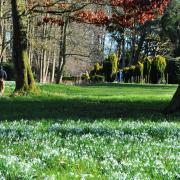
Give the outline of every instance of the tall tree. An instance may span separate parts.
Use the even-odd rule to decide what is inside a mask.
[[[162,19],[162,27],[164,31],[164,35],[169,37],[172,43],[174,57],[176,57],[178,70],[176,71],[180,71],[180,32],[180,1],[178,0],[172,0],[165,14]],[[180,111],[180,75],[179,78],[179,86],[170,103],[164,112],[167,113],[171,113],[176,111]],[[175,72],[178,73],[180,72]]]
[[[33,75],[29,61],[28,57],[27,44],[27,14],[28,10],[31,11],[35,9],[37,14],[39,12],[47,14],[47,12],[50,14],[62,14],[68,11],[72,11],[72,9],[71,8],[67,9],[62,8],[64,12],[60,12],[61,10],[61,0],[54,2],[49,1],[51,0],[33,1],[29,0],[25,1],[19,0],[11,0],[12,15],[13,25],[13,60],[15,68],[16,74],[16,82],[15,93],[21,93],[29,91],[36,91],[37,89]],[[57,6],[55,5],[60,5],[58,7],[59,11],[55,11],[57,10]],[[50,10],[55,6],[55,10]],[[74,2],[73,4],[70,6],[73,6]]]
[[[22,12],[20,8],[23,8],[24,6],[20,0],[11,0],[12,11],[13,29],[13,60],[16,72],[16,83],[15,92],[16,94],[23,93],[29,91],[36,91],[36,87],[34,78],[31,69],[28,58],[27,49],[27,42],[26,29],[27,31],[26,22],[26,18],[27,17],[23,16],[23,10]]]
[[[173,50],[174,57],[179,57],[180,55],[180,1],[178,0],[172,0],[163,17],[162,18],[161,22],[164,34],[164,35],[169,37],[172,43],[173,49]]]

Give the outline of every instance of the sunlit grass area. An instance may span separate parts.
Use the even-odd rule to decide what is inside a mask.
[[[45,85],[39,85],[40,89],[40,93],[36,95],[29,95],[22,97],[10,97],[14,87],[14,83],[7,83],[5,96],[0,98],[0,172],[0,177],[7,179],[113,179],[180,179],[180,150],[179,146],[180,142],[179,136],[180,130],[180,113],[165,116],[161,112],[168,103],[176,89],[177,85],[154,85],[122,84],[101,84],[85,86]]]

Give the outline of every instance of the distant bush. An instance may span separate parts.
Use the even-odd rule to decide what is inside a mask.
[[[157,84],[159,79],[160,79],[160,75],[161,76],[159,72],[158,71],[155,61],[153,60],[151,65],[150,78],[150,82],[154,84]]]
[[[92,82],[100,81],[103,82],[101,81],[113,82],[115,80],[118,67],[118,59],[115,53],[114,53],[112,54],[111,54],[104,60],[102,64],[96,63],[94,64],[94,68],[91,70],[89,76],[90,74],[90,80],[91,78]]]
[[[105,81],[110,82],[112,81],[112,62],[111,62],[106,59],[103,63],[103,71],[105,79]]]
[[[153,57],[149,56],[147,57],[145,57],[144,62],[143,77],[145,78],[145,82],[148,83],[150,83],[150,77],[151,67],[153,59]]]
[[[89,74],[90,73],[86,72],[82,74],[81,79],[84,80],[89,80],[90,78]]]
[[[112,77],[115,73],[116,74],[118,67],[118,59],[115,53],[111,54],[108,56],[108,62],[109,60],[112,64]]]
[[[136,65],[128,66],[130,67],[125,67],[123,70],[124,82],[135,82],[137,83],[144,82],[145,79],[145,82],[159,83],[165,82],[165,71],[167,63],[165,58],[162,56],[158,55],[154,57],[155,58],[148,56],[150,57],[145,57],[144,60],[139,61]]]
[[[75,81],[77,78],[78,77],[72,76],[66,76],[61,79],[64,81]]]
[[[180,64],[180,59],[176,58],[168,58],[167,60],[167,64],[165,72],[166,76],[166,80],[167,80],[169,84],[178,84],[180,81],[180,74],[179,70],[180,66],[179,62]]]
[[[166,58],[162,56],[158,55],[157,55],[154,60],[156,63],[157,69],[160,74],[160,77],[159,82],[162,83],[160,82],[164,83],[165,81],[165,70],[167,65]]]
[[[104,82],[104,78],[105,80],[104,76],[99,75],[95,75],[91,77],[91,81],[95,83],[97,83]]]
[[[103,72],[105,77],[105,81],[109,82],[113,82],[115,80],[118,67],[118,59],[115,53],[114,53],[112,54],[111,54],[107,57],[103,63]]]
[[[135,82],[139,83],[142,82],[143,82],[143,76],[144,64],[140,62],[139,61],[135,67],[135,78],[136,76]]]
[[[135,79],[136,73],[135,75],[136,66],[133,65],[129,67],[128,74],[128,81],[130,82],[134,82],[134,77]]]
[[[101,68],[100,64],[98,63],[97,62],[94,66],[94,69],[96,73],[99,72],[99,71]]]
[[[123,80],[125,83],[129,83],[128,82],[130,78],[130,76],[129,71],[130,73],[129,69],[131,69],[129,67],[125,67],[124,69],[123,67]]]
[[[167,64],[165,57],[158,55],[156,56],[154,57],[156,58],[153,58],[151,66],[150,79],[152,83],[164,83],[165,81],[165,71]]]
[[[89,73],[90,77],[90,78],[95,75],[102,75],[103,73],[103,66],[98,63],[97,63],[94,65],[94,69],[90,71],[90,75]]]

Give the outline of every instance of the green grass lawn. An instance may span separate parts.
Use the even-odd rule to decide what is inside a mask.
[[[178,113],[166,116],[161,113],[169,102],[177,87],[174,85],[154,85],[120,84],[104,84],[84,86],[44,85],[39,85],[41,92],[37,95],[29,95],[25,97],[10,97],[14,87],[13,83],[7,83],[5,96],[0,98],[0,178],[11,179],[99,179],[176,179],[180,179],[180,140],[179,136],[180,132],[180,113]]]

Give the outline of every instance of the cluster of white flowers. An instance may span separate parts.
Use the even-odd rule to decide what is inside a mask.
[[[121,179],[149,179],[153,176],[153,179],[163,179],[165,178],[174,179],[179,177],[180,171],[178,167],[180,167],[180,141],[179,137],[180,133],[180,123],[170,122],[123,122],[122,120],[115,122],[105,120],[92,122],[74,121],[45,122],[47,121],[30,122],[22,120],[23,121],[5,122],[0,122],[0,179],[7,178],[12,179],[16,179],[20,178],[29,179],[38,177],[46,179],[56,179],[63,174],[65,176],[70,178],[86,179],[90,178]]]

